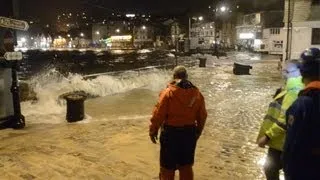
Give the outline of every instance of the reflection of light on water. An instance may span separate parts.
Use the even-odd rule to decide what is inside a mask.
[[[267,157],[265,154],[263,157],[258,160],[257,164],[260,166],[264,166],[266,162],[267,158]]]
[[[113,50],[112,53],[117,54],[124,54],[124,51],[122,50]]]

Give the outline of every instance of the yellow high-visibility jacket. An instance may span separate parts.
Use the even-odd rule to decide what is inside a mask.
[[[302,77],[289,78],[286,83],[286,86],[274,99],[269,105],[269,107],[259,132],[258,139],[265,135],[270,139],[268,143],[269,147],[283,152],[283,147],[285,138],[286,130],[286,119],[285,115],[287,110],[297,98],[300,91],[304,86],[302,82]]]

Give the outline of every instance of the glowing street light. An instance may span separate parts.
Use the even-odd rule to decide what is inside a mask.
[[[25,43],[26,42],[26,38],[24,37],[22,37],[21,40],[22,43]]]
[[[116,29],[116,32],[119,33],[120,33],[120,29]]]
[[[132,18],[136,16],[135,14],[126,14],[126,17],[128,17]]]
[[[224,6],[223,6],[220,8],[221,12],[225,12],[227,8]]]
[[[142,29],[145,30],[146,28],[146,26],[142,26]]]
[[[72,36],[70,34],[66,34],[68,35],[66,36],[70,38]]]
[[[96,35],[100,35],[100,32],[98,31],[96,31]]]
[[[80,36],[83,37],[84,37],[84,33],[80,33]]]
[[[200,21],[204,20],[203,19],[203,16],[199,16],[198,19]]]

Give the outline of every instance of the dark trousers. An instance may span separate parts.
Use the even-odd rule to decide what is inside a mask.
[[[282,169],[283,165],[281,157],[282,153],[281,151],[270,148],[269,148],[265,165],[264,166],[264,170],[267,180],[279,180],[280,170]]]
[[[169,170],[175,170],[187,165],[193,165],[196,145],[197,140],[196,131],[196,126],[176,127],[168,126],[164,126],[161,133],[160,138],[160,146],[161,144],[160,153],[160,166]]]

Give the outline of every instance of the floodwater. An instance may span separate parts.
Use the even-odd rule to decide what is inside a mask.
[[[0,132],[0,179],[101,179],[120,180],[157,179],[159,167],[159,144],[155,145],[150,142],[148,135],[149,120],[152,109],[156,102],[159,91],[164,88],[171,77],[170,71],[166,70],[151,69],[141,72],[129,71],[113,76],[105,75],[92,79],[84,80],[82,76],[74,74],[67,77],[54,70],[43,74],[33,80],[35,84],[34,88],[39,98],[38,102],[22,102],[22,110],[26,118],[27,127],[20,131],[8,129]],[[208,112],[207,124],[197,146],[195,166],[195,180],[224,180],[234,179],[255,180],[264,178],[261,167],[265,150],[258,148],[255,142],[259,127],[269,102],[276,88],[282,85],[280,73],[277,69],[277,59],[270,56],[248,60],[245,54],[238,54],[219,60],[209,61],[210,67],[200,68],[193,66],[188,68],[190,79],[195,85],[199,87],[205,98]],[[85,104],[86,114],[86,120],[77,123],[67,124],[65,118],[66,111],[65,103],[57,98],[60,94],[74,90],[82,90],[100,97],[87,100]],[[253,65],[252,75],[242,76],[236,76],[232,74],[232,63],[237,60]],[[190,57],[179,62],[184,63],[192,61],[196,62],[195,58]]]

